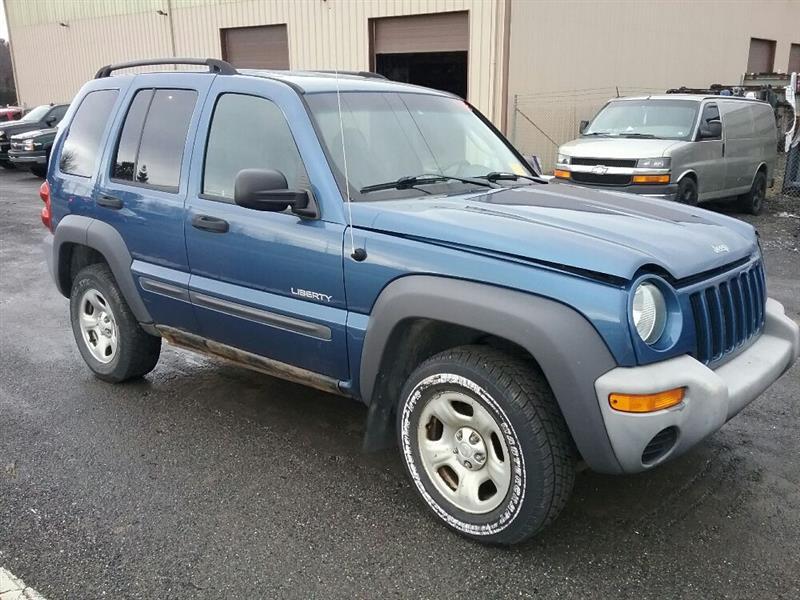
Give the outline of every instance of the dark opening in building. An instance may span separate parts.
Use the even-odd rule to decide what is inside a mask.
[[[469,31],[467,12],[454,12],[398,17],[370,19],[370,37],[372,61],[371,69],[393,80],[415,84],[451,92],[466,98],[468,86],[468,53]]]

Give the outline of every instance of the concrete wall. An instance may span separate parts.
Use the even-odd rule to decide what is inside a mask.
[[[98,1],[64,0],[6,0],[20,101],[30,105],[44,102],[69,100],[86,80],[103,64],[140,58],[172,56],[173,30],[175,56],[221,57],[219,28],[287,23],[290,65],[294,69],[324,69],[369,70],[368,18],[375,17],[468,10],[470,29],[468,99],[498,123],[505,108],[500,83],[503,13],[505,2],[494,0],[232,0],[223,1],[189,0],[102,0]],[[172,31],[169,18],[158,14],[158,9],[172,14]]]
[[[706,87],[713,83],[739,83],[747,65],[750,37],[776,40],[775,70],[787,71],[791,43],[800,43],[800,0],[724,1],[697,0],[689,1],[641,0],[636,1],[512,0],[509,73],[510,134],[522,151],[539,154],[546,164],[552,164],[557,144],[576,137],[578,120],[591,118],[607,99],[618,94],[662,93],[673,86]],[[515,95],[518,112],[514,112]]]

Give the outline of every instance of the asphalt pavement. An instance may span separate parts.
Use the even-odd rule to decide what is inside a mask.
[[[799,598],[800,583],[800,367],[796,366],[746,410],[690,453],[654,471],[634,476],[614,477],[581,472],[571,501],[556,523],[531,542],[511,549],[483,546],[458,537],[430,518],[404,475],[396,450],[366,455],[359,450],[366,411],[356,403],[165,346],[159,366],[143,380],[115,386],[94,379],[79,357],[69,325],[68,305],[47,275],[40,243],[46,232],[39,220],[38,178],[23,172],[0,172],[0,564],[48,599],[321,598],[602,598]],[[771,201],[766,215],[750,219],[761,231],[771,295],[784,303],[790,316],[800,321],[800,201]]]

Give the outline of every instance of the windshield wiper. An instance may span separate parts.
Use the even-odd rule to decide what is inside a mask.
[[[443,182],[449,180],[459,181],[465,183],[469,183],[485,187],[498,187],[491,182],[478,179],[457,177],[440,174],[423,174],[415,176],[405,176],[393,181],[366,186],[358,191],[363,194],[377,191],[394,189],[403,190],[413,188],[417,186]]]
[[[602,131],[598,132],[593,132],[581,134],[584,136],[610,136],[614,135],[610,132],[606,131]]]
[[[653,139],[657,137],[652,134],[640,133],[634,132],[629,133],[620,133],[619,135],[623,137],[640,138]]]
[[[481,179],[485,179],[491,182],[506,180],[515,181],[521,178],[536,182],[542,182],[541,178],[526,175],[522,175],[510,172],[500,172],[494,171],[478,177]]]

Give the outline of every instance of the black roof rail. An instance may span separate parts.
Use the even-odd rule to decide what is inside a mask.
[[[109,77],[113,71],[122,69],[142,66],[165,65],[176,65],[180,64],[191,65],[202,65],[208,67],[210,73],[225,75],[236,75],[238,72],[232,65],[225,61],[219,59],[209,58],[204,59],[198,58],[159,58],[157,59],[146,59],[107,65],[100,68],[95,75],[95,79],[104,78]]]
[[[337,71],[333,70],[315,70],[311,72],[327,74],[339,74],[352,76],[356,76],[365,78],[382,79],[386,80],[387,78],[383,75],[378,73],[367,71],[351,71],[341,70]]]

